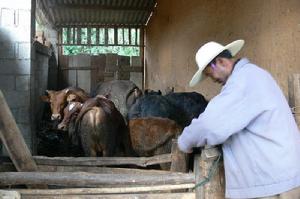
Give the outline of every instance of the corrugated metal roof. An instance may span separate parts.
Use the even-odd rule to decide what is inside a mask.
[[[156,4],[156,0],[37,0],[37,13],[43,12],[44,16],[48,19],[51,24],[55,26],[84,26],[103,25],[126,26],[141,26],[146,25],[147,21],[151,14]]]

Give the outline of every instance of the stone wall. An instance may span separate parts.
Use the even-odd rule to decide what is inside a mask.
[[[20,129],[28,146],[31,150],[33,149],[32,128],[31,124],[32,120],[30,112],[30,106],[31,97],[30,92],[31,70],[31,44],[32,32],[34,29],[31,22],[32,18],[31,12],[32,6],[31,0],[1,0],[0,3],[0,88],[2,91]],[[3,153],[6,154],[5,150]]]

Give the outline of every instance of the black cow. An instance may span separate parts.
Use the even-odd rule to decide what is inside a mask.
[[[170,93],[164,96],[157,94],[146,94],[141,97],[137,99],[136,103],[131,106],[128,113],[128,119],[140,118],[149,117],[157,117],[168,118],[177,122],[180,126],[184,127],[190,124],[191,120],[196,117],[205,110],[206,105],[207,107],[207,102],[204,97],[200,94],[195,92],[185,92],[181,93]]]

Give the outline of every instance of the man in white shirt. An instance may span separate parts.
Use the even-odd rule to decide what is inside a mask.
[[[190,82],[190,87],[195,85],[201,80],[202,72],[223,86],[221,92],[210,101],[205,111],[192,121],[190,125],[185,128],[178,140],[179,148],[183,151],[188,153],[192,151],[192,147],[200,147],[206,145],[215,145],[222,144],[225,171],[226,187],[226,198],[261,198],[284,199],[300,199],[300,134],[285,97],[276,82],[268,72],[253,64],[247,58],[237,59],[232,58],[240,51],[244,44],[244,40],[237,40],[225,46],[215,42],[209,42],[201,47],[196,54],[196,61],[199,68]]]

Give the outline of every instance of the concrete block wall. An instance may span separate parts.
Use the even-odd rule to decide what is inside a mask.
[[[2,91],[20,129],[28,146],[31,150],[33,149],[32,128],[32,123],[30,111],[31,95],[30,91],[31,81],[31,42],[33,26],[32,25],[32,16],[31,14],[32,4],[31,0],[1,0],[0,3],[0,88]],[[2,154],[7,154],[3,149]]]

